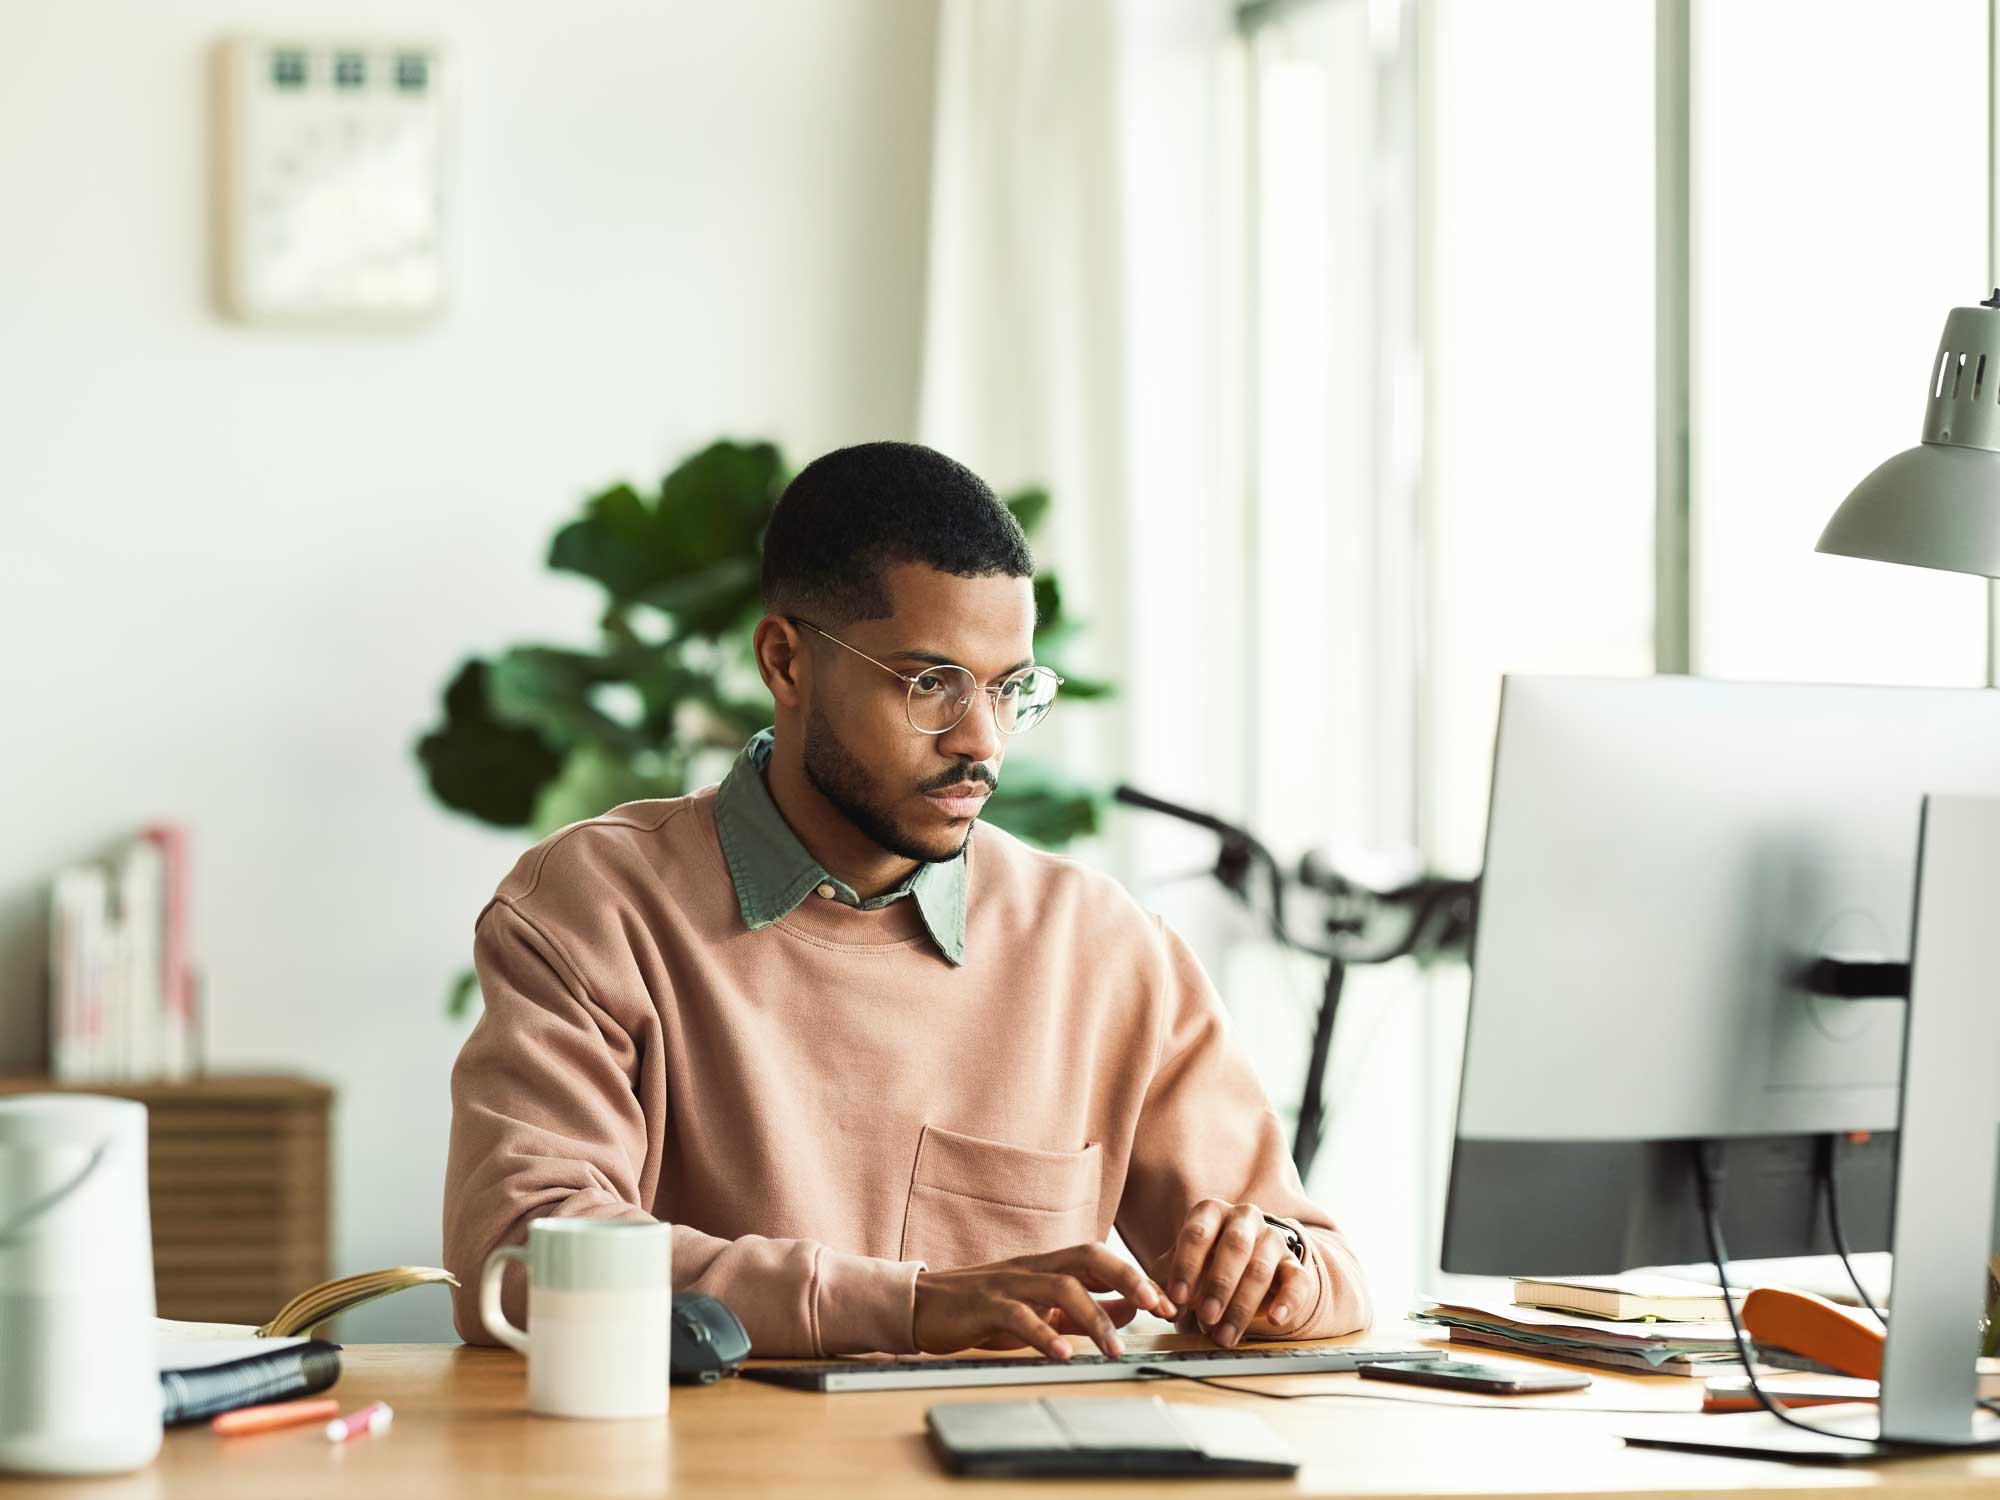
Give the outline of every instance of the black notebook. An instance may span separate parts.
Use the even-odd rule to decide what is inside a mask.
[[[1299,1462],[1280,1437],[1255,1413],[1228,1408],[1166,1403],[1159,1399],[1100,1399],[1057,1397],[1037,1401],[952,1403],[932,1406],[927,1413],[928,1436],[941,1461],[955,1473],[973,1476],[1020,1477],[1076,1475],[1282,1477],[1297,1473]]]
[[[241,1407],[312,1394],[334,1385],[340,1373],[339,1344],[313,1339],[195,1342],[162,1347],[160,1354],[163,1423],[167,1425],[196,1421]]]

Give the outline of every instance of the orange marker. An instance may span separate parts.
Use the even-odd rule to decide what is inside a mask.
[[[267,1431],[307,1422],[324,1420],[339,1413],[339,1401],[334,1398],[299,1400],[241,1408],[216,1416],[210,1425],[217,1434],[232,1435]]]

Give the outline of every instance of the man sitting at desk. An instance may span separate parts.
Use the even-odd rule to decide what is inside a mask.
[[[876,442],[827,454],[798,474],[774,510],[765,541],[757,665],[775,701],[775,728],[753,737],[721,784],[675,799],[631,803],[553,834],[522,857],[477,919],[474,954],[486,1008],[458,1058],[444,1215],[445,1263],[460,1276],[456,1323],[465,1339],[488,1343],[475,1292],[484,1258],[544,1214],[671,1221],[674,1286],[715,1294],[738,1313],[760,1355],[1033,1347],[1063,1359],[1069,1331],[1118,1352],[1117,1328],[1146,1308],[1233,1345],[1247,1335],[1321,1337],[1365,1327],[1370,1312],[1357,1262],[1331,1219],[1305,1197],[1274,1115],[1189,947],[1107,876],[976,823],[1010,740],[1046,715],[1060,680],[1033,662],[1033,563],[1021,528],[981,479],[918,445]],[[1152,1279],[1103,1245],[1114,1224]],[[522,1320],[522,1286],[509,1271],[509,1316]]]

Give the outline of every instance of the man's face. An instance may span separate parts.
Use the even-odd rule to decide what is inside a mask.
[[[804,709],[803,766],[810,784],[871,841],[899,857],[936,862],[961,853],[986,796],[995,787],[1006,741],[997,726],[989,694],[978,692],[961,722],[943,734],[920,734],[906,716],[907,684],[824,637],[805,632],[813,657],[813,676]],[[883,580],[894,610],[888,618],[859,621],[833,631],[841,640],[908,677],[945,664],[965,667],[979,683],[993,685],[1032,662],[1034,607],[1031,580],[1007,577],[961,578],[915,562],[887,567]]]

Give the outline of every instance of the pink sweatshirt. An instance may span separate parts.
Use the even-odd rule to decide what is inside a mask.
[[[1104,1239],[1114,1225],[1144,1265],[1165,1251],[1199,1198],[1252,1202],[1304,1231],[1316,1287],[1291,1337],[1329,1336],[1365,1327],[1371,1314],[1360,1271],[1338,1228],[1304,1195],[1277,1121],[1247,1062],[1230,1041],[1218,998],[1186,944],[1106,876],[981,824],[971,842],[965,965],[953,968],[932,946],[912,900],[866,911],[815,895],[762,931],[745,928],[715,828],[713,787],[680,799],[632,803],[554,834],[522,857],[477,919],[474,956],[486,1007],[457,1060],[444,1214],[445,1264],[457,1274],[456,1327],[470,1342],[493,1343],[477,1312],[478,1273],[491,1249],[524,1240],[529,1220],[546,1215],[656,1219],[673,1223],[673,1285],[717,1295],[739,1315],[760,1355],[912,1351],[916,1274]],[[519,1270],[509,1268],[508,1316],[525,1318]]]

